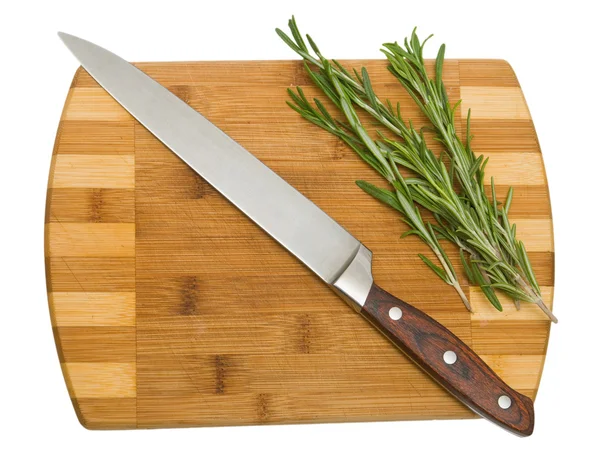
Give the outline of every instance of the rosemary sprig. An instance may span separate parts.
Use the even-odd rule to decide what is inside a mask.
[[[445,45],[440,48],[436,61],[435,78],[430,79],[425,69],[422,51],[427,39],[421,43],[415,31],[402,47],[396,43],[385,43],[383,51],[389,62],[389,69],[398,79],[433,125],[437,138],[446,150],[438,157],[427,147],[423,132],[402,118],[399,103],[394,108],[390,101],[381,101],[373,90],[367,70],[349,72],[338,61],[326,59],[310,36],[306,36],[310,51],[292,18],[288,23],[293,39],[280,30],[275,30],[284,42],[304,59],[307,74],[343,115],[343,120],[335,119],[320,100],[309,101],[300,87],[287,90],[292,100],[288,104],[304,118],[340,138],[366,162],[388,181],[391,189],[383,189],[363,181],[357,181],[357,185],[366,192],[400,212],[402,219],[411,229],[402,235],[416,235],[431,248],[441,267],[423,255],[418,256],[443,280],[454,287],[467,308],[471,309],[451,262],[439,242],[440,238],[453,242],[459,249],[461,263],[470,282],[479,286],[488,299],[499,311],[503,309],[494,291],[499,290],[510,296],[515,302],[526,301],[535,303],[556,323],[556,319],[544,303],[523,243],[516,238],[516,226],[510,224],[508,217],[513,191],[509,190],[504,204],[498,202],[492,177],[492,200],[487,197],[484,187],[484,170],[488,161],[471,150],[470,111],[467,120],[467,138],[464,143],[457,135],[454,125],[454,117],[458,104],[451,106],[442,80]],[[356,111],[360,109],[369,114],[395,138],[388,138],[380,128],[375,140],[368,133]],[[432,212],[436,222],[425,222],[421,215],[420,206]],[[404,177],[397,165],[412,171],[417,177]]]

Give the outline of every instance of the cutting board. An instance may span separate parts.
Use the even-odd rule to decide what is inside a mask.
[[[67,388],[80,423],[91,429],[425,419],[476,417],[433,382],[300,263],[238,211],[140,125],[80,68],[70,87],[56,138],[48,186],[45,243],[48,297],[55,340]],[[360,239],[374,254],[373,272],[380,286],[430,314],[462,338],[512,387],[533,398],[537,394],[551,325],[537,307],[524,303],[519,311],[504,297],[504,312],[498,312],[460,275],[474,311],[467,312],[453,289],[437,278],[415,255],[428,249],[416,238],[399,239],[406,228],[397,213],[364,194],[354,183],[357,178],[383,184],[373,171],[339,141],[301,118],[286,106],[286,87],[302,85],[310,97],[316,93],[298,61],[250,61],[242,62],[145,63],[137,65],[225,131]],[[554,260],[550,203],[541,152],[529,112],[514,72],[506,62],[494,60],[447,60],[444,77],[452,103],[463,99],[457,114],[458,131],[464,133],[467,107],[471,107],[475,151],[491,156],[486,174],[494,176],[500,196],[512,185],[516,188],[510,215],[528,249],[547,304],[552,304]],[[381,60],[345,61],[346,66],[368,66],[376,92],[402,104],[404,116],[423,126],[424,118]],[[458,270],[457,252],[447,247]]]

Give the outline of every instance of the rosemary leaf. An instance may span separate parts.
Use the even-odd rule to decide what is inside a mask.
[[[356,181],[356,184],[364,191],[370,195],[391,207],[400,212],[403,212],[401,207],[395,194],[388,190],[382,189],[372,184],[365,181]]]
[[[447,283],[451,283],[448,281],[448,277],[445,273],[443,269],[437,266],[428,258],[424,255],[419,253],[418,255],[421,260],[431,269],[444,281]]]
[[[470,306],[451,262],[437,236],[458,247],[460,260],[469,282],[478,285],[494,307],[501,311],[502,307],[496,295],[496,290],[503,292],[513,299],[518,308],[520,300],[537,304],[553,322],[557,320],[541,299],[541,292],[523,243],[516,238],[516,226],[510,223],[508,216],[513,197],[513,188],[509,189],[504,205],[498,203],[493,176],[491,180],[492,198],[486,196],[484,180],[488,159],[472,151],[471,110],[467,112],[466,141],[458,136],[454,122],[459,103],[450,105],[443,79],[445,44],[440,47],[435,62],[435,78],[428,78],[423,57],[424,45],[431,36],[421,42],[415,30],[403,43],[384,43],[382,50],[389,63],[387,68],[397,79],[429,120],[436,139],[445,149],[438,157],[428,147],[422,130],[415,129],[411,120],[402,118],[400,104],[395,105],[388,99],[381,99],[375,94],[367,69],[354,70],[352,74],[337,61],[326,59],[310,36],[306,38],[315,55],[310,53],[293,17],[289,22],[291,38],[279,29],[275,31],[289,47],[303,58],[308,76],[327,97],[331,106],[343,114],[344,120],[334,119],[326,104],[317,99],[313,103],[307,99],[301,88],[288,91],[292,100],[288,102],[289,106],[307,120],[341,139],[362,159],[386,179],[391,189],[387,190],[361,180],[356,182],[366,193],[398,211],[409,228],[402,237],[413,235],[421,239],[433,252],[440,265],[419,253],[421,260],[446,283],[453,286],[469,311]],[[357,112],[361,110],[370,115],[381,129],[375,130],[378,138],[373,139],[362,123]],[[436,224],[423,220],[421,208],[433,212]],[[415,173],[416,177],[404,177],[406,169]]]

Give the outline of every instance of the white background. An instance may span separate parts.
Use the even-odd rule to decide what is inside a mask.
[[[464,472],[558,472],[599,472],[597,452],[600,393],[596,388],[599,371],[600,312],[598,308],[599,278],[597,196],[599,186],[598,113],[600,109],[596,25],[590,2],[570,1],[555,7],[558,2],[367,1],[321,2],[199,1],[134,2],[105,0],[95,2],[54,0],[41,2],[4,2],[0,15],[1,81],[0,117],[2,142],[0,201],[2,222],[0,272],[1,309],[0,472],[99,472]],[[343,58],[379,58],[379,43],[403,39],[417,24],[422,35],[436,33],[427,55],[433,57],[441,40],[447,44],[447,58],[501,58],[509,60],[517,74],[531,110],[544,155],[551,192],[556,244],[556,284],[555,311],[561,322],[553,327],[546,365],[536,403],[536,430],[531,438],[519,439],[481,420],[375,423],[106,432],[85,431],[77,422],[62,378],[53,341],[46,300],[43,251],[43,228],[46,184],[54,138],[64,100],[77,63],[55,35],[57,29],[87,38],[133,61],[296,58],[275,35],[274,27],[284,28],[290,15],[295,14],[302,31],[311,33],[328,56]]]

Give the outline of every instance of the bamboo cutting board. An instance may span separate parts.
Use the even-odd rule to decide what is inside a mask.
[[[80,68],[69,91],[56,139],[48,188],[45,245],[48,294],[53,330],[65,380],[79,420],[85,426],[93,429],[450,418],[476,417],[435,384],[302,265],[238,211],[142,127]],[[357,178],[380,182],[374,172],[338,140],[305,121],[285,105],[287,86],[303,85],[308,95],[315,95],[299,61],[255,62],[146,63],[137,65],[207,117],[333,217],[374,252],[374,276],[384,288],[436,318],[469,344],[510,386],[535,398],[545,358],[550,323],[536,307],[525,303],[519,311],[505,298],[503,314],[492,308],[476,287],[467,290],[475,312],[467,312],[455,292],[422,264],[415,254],[427,251],[417,238],[398,238],[406,230],[397,213],[368,197],[353,183]],[[486,173],[494,176],[501,196],[512,184],[515,188],[511,217],[530,253],[547,304],[553,298],[553,242],[550,203],[540,148],[522,92],[510,66],[504,61],[447,60],[444,77],[452,103],[462,99],[457,127],[463,132],[467,108],[471,107],[475,151],[491,156]],[[422,125],[426,124],[415,105],[379,60],[347,61],[347,66],[368,66],[376,92],[402,104],[404,116]],[[449,251],[458,269],[457,252]]]

